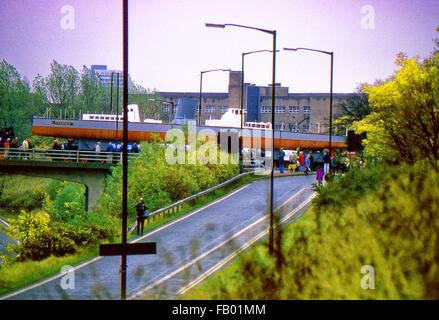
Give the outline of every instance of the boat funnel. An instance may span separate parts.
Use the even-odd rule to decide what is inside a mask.
[[[174,118],[171,123],[174,124],[186,124],[191,121],[195,121],[195,114],[198,101],[194,99],[180,98],[178,101],[176,109],[176,114]]]

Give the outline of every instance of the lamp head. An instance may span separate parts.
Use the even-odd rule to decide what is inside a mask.
[[[209,23],[205,23],[205,26],[208,27],[221,28],[225,28],[225,24],[217,24]]]

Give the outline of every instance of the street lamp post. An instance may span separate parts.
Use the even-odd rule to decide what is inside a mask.
[[[305,48],[284,48],[285,51],[294,51],[303,50],[312,51],[325,54],[330,55],[331,59],[330,64],[330,82],[329,113],[329,152],[330,158],[332,155],[332,105],[333,77],[333,58],[334,54],[335,53],[326,51],[313,49]]]
[[[240,134],[242,143],[240,149],[240,158],[243,162],[242,148],[243,144],[242,129],[243,131],[243,106],[244,102],[243,104],[244,97],[243,99],[244,93],[244,57],[247,55],[255,53],[266,52],[272,52],[272,50],[256,50],[258,51],[254,51],[246,52],[242,53],[242,57],[241,76],[241,99],[240,103],[241,113]],[[241,161],[240,169],[240,173],[244,172],[243,171],[243,164]]]
[[[227,71],[231,71],[231,69],[214,69],[212,70],[201,71],[200,74],[200,86],[199,103],[198,120],[198,125],[201,126],[201,117],[202,99],[202,84],[203,74],[205,73],[217,71],[221,71],[225,72]]]
[[[270,179],[270,206],[269,229],[269,253],[272,255],[274,252],[274,244],[273,213],[273,201],[274,167],[274,138],[275,116],[275,76],[276,54],[276,30],[270,30],[235,24],[220,24],[206,23],[205,27],[224,28],[230,26],[243,28],[255,30],[270,34],[272,35],[273,39],[273,44],[272,73],[272,111],[271,115],[272,129],[272,145],[271,149],[272,163]]]

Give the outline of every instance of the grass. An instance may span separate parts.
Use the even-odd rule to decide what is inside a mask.
[[[83,261],[97,256],[99,251],[97,245],[80,249],[76,254],[59,257],[52,256],[40,261],[28,261],[16,263],[6,266],[0,267],[0,296],[41,280],[45,278],[60,272],[61,268],[66,265],[75,265]],[[241,179],[215,191],[215,194],[210,194],[199,198],[194,205],[184,204],[180,211],[173,215],[166,217],[156,217],[149,225],[145,224],[144,229],[144,233],[154,229],[180,217],[222,197],[243,185],[262,179],[259,177],[252,177],[246,176]],[[127,238],[132,239],[137,237],[137,233],[135,229]],[[121,237],[115,239],[114,243],[121,242]],[[15,214],[10,214],[10,217],[15,217]],[[135,222],[131,221],[129,226]]]
[[[61,257],[56,257],[52,256],[41,261],[34,261],[30,260],[1,267],[0,270],[0,295],[3,295],[31,284],[50,276],[60,272],[62,267],[68,265],[74,265],[84,260],[92,258],[98,254],[98,246],[80,249],[76,254]]]

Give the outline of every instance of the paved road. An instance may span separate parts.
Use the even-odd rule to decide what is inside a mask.
[[[127,256],[127,297],[131,299],[173,299],[184,293],[226,265],[238,254],[256,242],[265,238],[268,227],[267,215],[268,211],[269,179],[247,185],[212,203],[133,240],[133,242],[146,241],[157,241],[157,255]],[[61,273],[34,285],[0,298],[11,299],[119,299],[120,291],[119,256],[113,257],[97,257],[74,267],[73,271],[67,275]],[[279,207],[285,220],[290,213],[290,220],[296,218],[305,208],[313,194],[310,185],[315,178],[301,176],[275,179],[274,190],[275,208]],[[69,284],[72,288],[62,289],[61,284]]]
[[[16,240],[9,238],[3,230],[3,228],[5,228],[9,226],[9,225],[4,219],[0,217],[0,255],[5,255],[3,254],[11,255],[11,253],[7,251],[6,247],[9,243],[13,244],[16,243]],[[2,263],[2,259],[0,257],[0,264]]]

